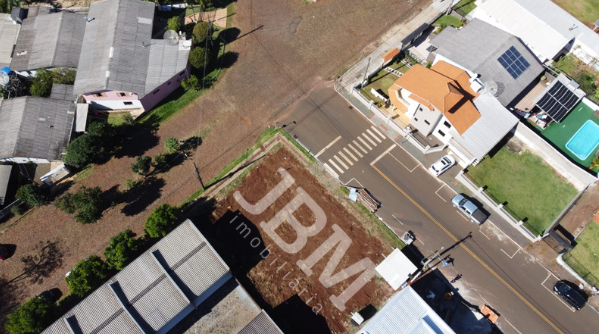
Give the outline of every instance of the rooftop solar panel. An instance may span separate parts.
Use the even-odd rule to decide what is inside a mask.
[[[560,122],[567,114],[578,102],[580,99],[574,92],[569,89],[560,81],[556,81],[546,94],[535,104],[557,122]]]
[[[514,79],[517,79],[530,65],[519,52],[515,47],[511,46],[508,50],[503,53],[498,59],[499,62]]]

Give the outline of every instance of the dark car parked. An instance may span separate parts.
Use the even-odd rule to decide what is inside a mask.
[[[563,280],[556,283],[553,288],[555,293],[560,296],[573,307],[577,310],[580,310],[585,304],[587,300],[586,294],[582,291],[577,288],[573,283]]]

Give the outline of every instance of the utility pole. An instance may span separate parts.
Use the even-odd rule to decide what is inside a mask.
[[[364,78],[361,85],[361,88],[363,88],[367,81],[365,80],[367,80],[369,64],[370,64],[370,59],[371,59],[369,56],[368,61],[364,75]]]
[[[194,163],[194,167],[196,175],[197,178],[200,183],[202,190],[205,191],[205,187],[203,182],[200,176],[199,170],[195,162]]]

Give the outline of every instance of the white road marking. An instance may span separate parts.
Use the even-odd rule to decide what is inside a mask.
[[[339,174],[343,174],[344,173],[344,169],[343,171],[332,159],[330,159],[327,161],[341,173]]]
[[[390,147],[384,152],[380,155],[373,161],[369,164],[372,165],[373,165],[381,159],[394,148],[397,146],[393,145]]]
[[[367,153],[368,153],[363,147],[354,140],[352,142],[362,151],[366,154]],[[358,140],[359,138],[362,142],[361,138],[358,137]],[[359,153],[360,157],[363,157],[360,155]]]
[[[438,194],[439,190],[441,190],[445,185],[445,183],[443,183],[439,189],[434,193],[445,202],[447,202],[442,196]]]
[[[339,176],[327,163],[323,163],[323,165],[328,172],[332,175],[333,175],[334,178],[338,179],[339,177]]]
[[[316,158],[323,153],[325,153],[323,152],[334,144],[343,137],[339,136],[331,142],[320,151],[314,156]]]
[[[360,140],[364,146],[370,150],[372,150],[372,147],[369,147],[371,146],[365,143],[364,139],[360,138],[360,136],[358,136],[358,140]],[[354,144],[358,145],[358,148],[365,152],[363,153],[368,153],[368,151],[367,151],[354,140]]]
[[[338,152],[338,153],[342,158],[348,162],[350,166],[353,166],[353,162],[341,151]]]
[[[484,232],[483,234],[482,229],[479,229],[479,232],[489,240],[491,240],[490,237],[488,237]]]
[[[546,289],[555,297],[561,302],[569,309],[573,312],[575,312],[572,308],[572,307],[568,305],[565,301],[562,300],[562,298],[555,294],[555,292],[545,286],[545,282],[552,276],[554,276],[557,280],[557,277],[550,272],[549,271],[547,278],[540,284]]]
[[[411,169],[410,169],[405,165],[398,159],[392,154],[390,153],[389,155],[392,157],[400,164],[410,172],[412,172],[417,168],[420,166],[422,165],[418,164],[414,167]]]
[[[352,180],[356,182],[360,185],[360,187],[364,188],[364,186],[355,178],[353,178],[351,179],[344,184],[344,185],[348,185]]]
[[[374,126],[371,126],[371,127],[373,130],[374,131],[382,138],[380,139],[384,139],[383,140],[387,138]]]
[[[500,229],[498,228],[496,224],[489,220],[488,220],[484,223],[490,223],[495,226],[496,229],[500,231],[511,241],[520,249],[521,249],[520,245],[517,244],[511,237],[506,234]]]
[[[402,225],[404,225],[397,217],[392,214],[392,217],[396,220]]]
[[[349,155],[357,162],[358,160],[348,149],[344,147],[343,150]]]
[[[507,318],[503,317],[503,321],[504,319],[517,333],[522,334],[518,329],[507,320]]]
[[[368,150],[372,150],[372,149],[359,135],[357,138],[367,149],[368,147]]]
[[[513,258],[520,250],[520,248],[518,248],[511,256],[506,252],[502,249],[501,248],[502,252],[504,252],[510,259],[514,259]]]
[[[334,157],[346,170],[350,168],[336,155],[334,155]]]
[[[363,132],[362,135],[365,138],[375,147],[377,146],[377,143],[370,138],[367,134]]]
[[[382,140],[377,137],[370,129],[367,129],[366,132],[372,136],[377,142],[378,140],[378,143],[382,143]]]
[[[349,147],[361,158],[363,158],[363,155],[355,148],[350,144],[348,144],[348,148]],[[353,142],[357,144],[355,141],[355,139]]]

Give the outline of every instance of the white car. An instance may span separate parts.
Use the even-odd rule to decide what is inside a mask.
[[[445,172],[446,171],[453,166],[456,162],[455,158],[450,155],[446,155],[434,163],[429,169],[429,170],[433,175],[438,176]]]

